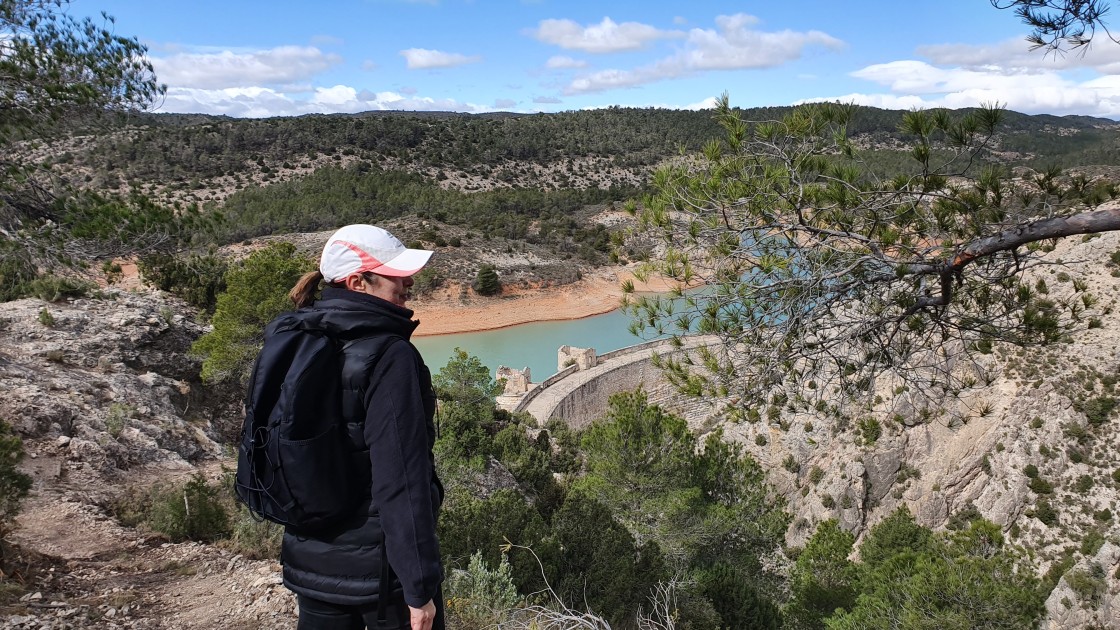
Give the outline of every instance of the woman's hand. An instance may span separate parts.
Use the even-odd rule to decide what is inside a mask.
[[[436,608],[433,600],[428,600],[430,601],[420,608],[409,607],[410,613],[411,630],[431,630],[436,614]]]

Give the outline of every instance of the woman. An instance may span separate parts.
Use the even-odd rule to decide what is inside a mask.
[[[354,446],[370,476],[358,485],[369,490],[353,517],[330,531],[305,536],[286,529],[282,549],[284,584],[298,595],[299,630],[358,629],[364,628],[428,630],[444,628],[440,588],[442,572],[435,526],[444,491],[435,473],[433,456],[435,399],[429,371],[409,339],[418,322],[411,319],[413,312],[405,307],[414,274],[427,264],[431,251],[408,249],[387,231],[371,225],[347,225],[333,234],[323,248],[319,271],[306,274],[289,293],[296,307],[322,313],[322,321],[343,342],[343,410]],[[325,283],[320,300],[313,300],[321,281]]]

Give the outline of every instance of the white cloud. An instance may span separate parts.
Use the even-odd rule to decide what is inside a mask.
[[[545,64],[546,68],[553,69],[565,69],[582,68],[588,65],[586,61],[574,59],[566,56],[552,56]]]
[[[927,58],[934,64],[970,68],[1000,67],[1008,69],[1032,71],[1037,70],[1061,70],[1079,68],[1091,68],[1101,72],[1111,74],[1120,73],[1120,45],[1091,46],[1078,52],[1059,55],[1038,50],[1032,51],[1024,40],[1013,39],[989,45],[947,44],[922,46],[915,49],[918,54]]]
[[[719,99],[713,96],[696,103],[685,105],[681,109],[697,111],[700,110],[713,109],[718,105]]]
[[[683,26],[688,24],[688,19],[682,16],[676,16],[672,19],[674,24],[679,26]]]
[[[838,50],[844,46],[843,42],[821,31],[798,32],[787,30],[776,32],[765,32],[753,29],[758,19],[743,13],[731,16],[719,16],[716,20],[718,30],[692,29],[688,37],[688,49],[682,54],[682,61],[691,69],[729,69],[774,67],[799,58],[806,47],[817,46]]]
[[[329,88],[317,88],[314,95],[311,100],[312,103],[329,107],[344,105],[357,100],[357,90],[351,87],[342,85],[337,85]]]
[[[305,80],[338,64],[343,60],[338,55],[325,53],[314,47],[283,46],[267,50],[243,52],[224,51],[199,53],[180,53],[165,57],[153,57],[152,63],[161,81],[179,88],[214,89],[250,85],[280,85]]]
[[[362,70],[368,72],[378,70],[379,66],[375,61],[369,59],[362,61]]]
[[[851,74],[856,77],[874,82],[887,88],[888,93],[852,93],[835,97],[807,99],[807,101],[839,101],[892,109],[931,108],[935,107],[956,108],[975,107],[984,103],[998,103],[1011,110],[1027,113],[1078,114],[1115,117],[1120,114],[1120,77],[1113,75],[1077,82],[1050,68],[1007,68],[995,66],[983,66],[943,68],[913,59],[868,66]]]
[[[939,96],[853,93],[837,97],[810,99],[798,102],[832,101],[847,102],[888,109],[919,109],[942,108],[955,109],[975,107],[985,103],[998,103],[1010,110],[1030,114],[1051,114],[1055,115],[1074,114],[1113,117],[1120,115],[1120,89],[1104,90],[1038,88],[1022,88],[1014,91],[973,89]]]
[[[533,98],[533,103],[542,104],[558,104],[562,102],[560,98],[545,96],[539,96]]]
[[[399,54],[405,57],[408,69],[425,69],[454,67],[481,61],[481,56],[469,56],[457,53],[451,53],[435,50],[416,48],[402,50]]]
[[[786,30],[778,32],[764,32],[753,28],[758,22],[757,18],[744,14],[720,16],[716,19],[717,30],[690,29],[684,47],[678,53],[649,65],[629,70],[608,69],[574,79],[565,89],[566,94],[581,94],[635,86],[662,80],[692,75],[711,70],[730,70],[775,67],[799,58],[809,47],[822,47],[834,50],[843,48],[843,42],[821,31],[798,32]]]
[[[279,116],[292,116],[313,113],[353,113],[376,110],[453,111],[474,113],[492,111],[496,108],[456,100],[412,96],[390,91],[374,92],[341,85],[317,89],[310,99],[297,99],[288,93],[263,87],[227,88],[223,89],[169,88],[164,100],[156,110],[162,112],[199,113],[257,118]]]
[[[882,64],[871,65],[850,74],[854,77],[871,81],[886,86],[893,92],[928,94],[952,92],[976,88],[1011,89],[1023,84],[1024,80],[1043,85],[1054,82],[1065,83],[1055,72],[1018,73],[995,67],[981,69],[941,68],[921,61],[911,60],[901,60]]]
[[[663,31],[649,25],[633,22],[616,23],[607,16],[598,24],[583,26],[574,21],[565,19],[543,19],[531,35],[540,41],[567,49],[578,50],[589,53],[609,53],[642,49],[655,40],[682,36],[678,31]]]

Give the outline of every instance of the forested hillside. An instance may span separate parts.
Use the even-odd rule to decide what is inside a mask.
[[[537,267],[506,270],[529,284],[556,281],[555,264],[575,257],[583,268],[642,259],[649,249],[635,243],[611,253],[609,227],[593,218],[612,206],[645,195],[656,167],[697,152],[720,133],[711,111],[616,108],[537,115],[478,115],[400,112],[262,119],[233,119],[215,116],[142,114],[72,123],[15,143],[19,154],[53,176],[106,199],[91,208],[78,203],[60,223],[90,241],[119,243],[110,249],[94,244],[90,248],[127,255],[129,241],[146,243],[139,256],[177,242],[198,250],[267,235],[323,230],[352,221],[388,222],[411,216],[397,226],[407,240],[447,250],[440,275],[466,282],[478,268],[466,261],[477,248],[534,252]],[[1042,170],[1057,166],[1098,174],[1112,172],[1120,145],[1120,127],[1113,121],[1080,117],[1029,116],[1008,112],[995,138],[977,158],[973,172],[986,164]],[[905,146],[909,136],[898,130],[904,112],[859,107],[847,127],[866,170],[881,175],[916,172],[917,165]],[[167,216],[124,220],[140,208],[173,207],[180,218],[169,223]],[[790,107],[744,110],[747,120],[775,120],[791,111]],[[155,247],[126,233],[153,233],[163,234]],[[110,219],[102,214],[117,204],[134,209]],[[57,256],[35,256],[35,266],[51,268]],[[948,156],[935,140],[934,156]],[[28,266],[13,277],[31,277]]]

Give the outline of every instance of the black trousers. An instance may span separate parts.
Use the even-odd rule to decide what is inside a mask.
[[[298,630],[410,630],[410,612],[403,599],[385,603],[383,616],[378,604],[351,606],[334,604],[298,594],[297,599],[299,613]],[[436,597],[436,616],[432,630],[445,630],[442,597],[442,591]]]

